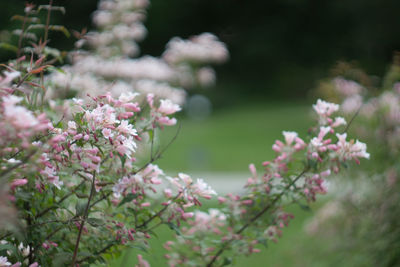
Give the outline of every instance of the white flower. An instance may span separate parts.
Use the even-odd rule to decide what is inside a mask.
[[[36,119],[31,111],[22,106],[15,106],[15,104],[22,100],[21,99],[21,98],[13,96],[8,96],[10,97],[3,97],[4,111],[4,115],[7,121],[19,129],[28,129],[35,126],[39,124],[39,121]]]
[[[366,144],[361,142],[357,140],[356,140],[355,144],[353,140],[349,142],[346,141],[347,135],[346,133],[342,134],[335,134],[338,138],[337,146],[338,148],[337,152],[340,160],[349,160],[354,159],[358,162],[358,158],[364,158],[368,159],[370,158],[370,154],[366,151],[367,148]]]
[[[122,120],[120,124],[117,128],[117,130],[121,133],[122,133],[135,136],[137,135],[137,133],[136,129],[133,129],[133,125],[129,124],[129,121],[127,120]]]
[[[342,117],[336,117],[335,120],[331,126],[333,127],[337,127],[342,125],[346,125],[347,124],[346,120]]]
[[[318,99],[316,104],[313,105],[314,110],[320,115],[329,116],[334,112],[338,111],[339,107],[339,105],[337,104],[327,102],[320,99]]]
[[[211,198],[211,195],[217,195],[217,194],[209,185],[205,183],[203,179],[197,179],[197,182],[192,186],[193,194],[206,198]]]
[[[7,257],[1,256],[0,257],[0,267],[12,266],[11,265],[10,261],[9,263]]]
[[[4,105],[7,106],[13,106],[18,103],[22,101],[23,99],[24,98],[13,95],[7,95],[9,96],[4,96],[2,97]]]
[[[291,145],[295,140],[298,135],[296,132],[283,131],[283,133],[285,140],[287,144],[287,145]]]
[[[29,245],[26,247],[25,248],[22,242],[21,242],[18,247],[18,248],[21,252],[21,254],[25,257],[29,255],[30,248]]]
[[[11,158],[6,161],[11,164],[17,164],[22,162],[19,160],[13,159],[15,158]]]
[[[131,180],[126,176],[122,177],[124,178],[119,179],[117,183],[113,186],[112,191],[113,189],[113,194],[115,198],[120,198],[122,193],[124,192],[127,187],[131,184]]]
[[[129,138],[127,138],[121,135],[120,134],[117,138],[118,142],[120,143],[116,148],[116,149],[121,155],[125,155],[129,158],[131,158],[131,154],[136,151],[136,144],[131,135]]]
[[[75,130],[77,129],[76,124],[74,121],[69,121],[68,124],[68,129]]]
[[[124,102],[122,103],[127,103],[132,101],[135,97],[139,95],[139,93],[135,93],[130,92],[126,93],[122,93],[119,97],[119,101]]]
[[[107,128],[104,128],[102,131],[103,136],[107,139],[111,137],[113,137],[114,134],[113,134],[111,129]]]

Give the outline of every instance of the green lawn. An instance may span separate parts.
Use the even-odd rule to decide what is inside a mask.
[[[241,106],[230,110],[223,110],[217,111],[208,118],[201,121],[195,121],[187,119],[181,119],[181,129],[175,141],[156,163],[165,170],[191,172],[189,171],[206,172],[216,171],[220,172],[235,171],[242,172],[246,171],[249,163],[259,164],[263,161],[271,159],[274,155],[271,146],[277,138],[282,139],[282,130],[296,131],[304,136],[312,123],[310,114],[311,106],[297,103],[267,103],[263,104]],[[178,127],[168,127],[164,131],[162,143],[166,144],[175,134]]]

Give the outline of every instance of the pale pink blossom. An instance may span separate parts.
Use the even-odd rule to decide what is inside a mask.
[[[370,158],[370,154],[366,152],[367,147],[366,144],[356,140],[355,144],[353,140],[349,142],[346,141],[347,136],[347,132],[343,134],[336,134],[338,141],[336,145],[337,145],[337,149],[336,153],[338,154],[340,160],[344,161],[353,159],[357,162],[359,162],[359,158],[364,158],[368,159]]]
[[[313,105],[313,108],[319,116],[319,122],[321,125],[325,125],[329,123],[330,116],[335,112],[339,110],[339,105],[332,103],[327,102],[320,99],[318,99],[316,104]]]
[[[341,77],[336,77],[333,81],[335,88],[338,92],[344,96],[351,96],[357,94],[361,94],[364,89],[361,85],[356,82],[351,80],[347,80]]]
[[[362,96],[357,94],[346,98],[343,102],[342,105],[342,111],[347,114],[356,112],[361,106],[363,102],[362,97]]]
[[[27,184],[28,182],[28,180],[26,179],[14,179],[10,186],[11,190],[13,190],[17,187],[19,187]]]
[[[113,134],[111,129],[108,128],[104,128],[102,131],[102,133],[104,137],[104,138],[108,139],[114,136],[114,134]]]
[[[118,131],[125,134],[135,136],[137,135],[137,133],[136,129],[134,129],[132,124],[128,123],[130,122],[126,120],[122,120],[119,126],[117,127],[117,131]]]
[[[1,256],[0,257],[0,267],[12,266],[10,265],[13,265],[9,262],[7,257]]]
[[[342,125],[346,125],[347,124],[346,120],[342,117],[336,117],[334,121],[331,126],[331,127],[336,128],[334,127],[338,127]]]
[[[137,255],[138,260],[138,264],[135,265],[135,267],[150,267],[150,264],[145,260],[144,260],[142,255],[140,254]]]
[[[174,104],[171,100],[167,99],[161,99],[160,101],[160,105],[158,109],[157,108],[157,112],[167,115],[169,115],[181,110],[180,106],[178,104]]]

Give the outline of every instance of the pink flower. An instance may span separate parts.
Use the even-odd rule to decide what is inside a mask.
[[[178,121],[174,118],[170,118],[166,116],[158,118],[155,120],[162,125],[164,125],[171,126],[176,124],[177,122]]]
[[[140,254],[137,255],[138,260],[138,264],[134,266],[137,267],[150,267],[150,264],[145,260],[144,260],[142,255]]]
[[[103,136],[107,139],[110,139],[108,138],[113,137],[114,134],[113,134],[111,129],[107,128],[104,128],[102,131]]]
[[[319,117],[319,121],[320,125],[325,125],[332,121],[329,117],[335,112],[339,110],[339,105],[332,103],[327,102],[320,99],[318,99],[316,104],[314,105],[313,106],[314,111],[315,110]]]
[[[157,110],[157,112],[167,115],[169,115],[181,110],[180,106],[176,104],[174,104],[171,100],[167,99],[161,99],[160,102],[160,106]]]
[[[17,187],[22,186],[28,183],[28,180],[26,179],[14,179],[13,182],[12,181],[10,188],[11,186],[11,190],[13,190]]]

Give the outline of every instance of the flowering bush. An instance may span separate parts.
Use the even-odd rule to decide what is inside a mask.
[[[318,125],[310,130],[310,136],[302,139],[294,132],[283,132],[284,141],[277,140],[273,147],[277,157],[262,164],[262,175],[257,174],[255,165],[250,165],[251,176],[244,186],[246,190],[242,195],[218,196],[220,207],[207,213],[196,210],[203,200],[213,198],[217,193],[201,179],[195,179],[183,173],[171,178],[154,163],[170,145],[160,147],[155,140],[164,127],[176,125],[177,120],[172,116],[181,109],[182,98],[176,96],[173,85],[180,85],[186,88],[197,82],[213,81],[213,71],[203,65],[224,61],[227,57],[227,49],[212,34],[203,34],[190,40],[173,39],[168,45],[162,59],[146,57],[132,60],[137,48],[134,42],[143,38],[145,31],[142,22],[147,1],[101,1],[93,20],[104,31],[87,33],[78,43],[78,47],[86,42],[94,48],[93,52],[78,50],[72,52],[73,64],[58,70],[51,65],[59,59],[58,51],[49,47],[47,37],[50,30],[66,31],[63,27],[50,24],[50,12],[64,9],[52,5],[52,0],[47,6],[26,6],[20,38],[16,50],[18,58],[7,63],[1,81],[0,119],[2,139],[0,143],[2,191],[0,200],[3,227],[1,233],[0,266],[88,266],[93,263],[105,262],[105,255],[117,255],[123,247],[134,247],[146,250],[156,228],[164,223],[177,233],[176,239],[165,243],[169,266],[219,266],[229,264],[232,259],[224,254],[227,250],[248,255],[257,252],[256,245],[276,240],[293,217],[284,210],[287,203],[315,201],[316,195],[326,193],[325,179],[333,173],[338,173],[345,162],[369,157],[364,143],[347,139],[347,129],[340,131],[346,123],[345,119],[333,115],[340,109],[338,105],[319,100],[313,107],[318,117]],[[24,45],[24,41],[34,28],[44,28],[44,37],[38,44]],[[47,10],[47,24],[37,24],[36,15],[42,10]],[[144,257],[138,253],[138,266],[149,266]],[[68,90],[77,89],[76,98],[69,99]],[[138,160],[146,151],[150,158]]]
[[[399,135],[400,111],[399,107],[400,99],[399,83],[400,79],[399,55],[397,54],[392,65],[389,70],[381,81],[366,74],[361,70],[350,64],[340,63],[334,70],[335,77],[321,82],[317,92],[326,97],[334,98],[342,103],[342,115],[347,116],[356,112],[360,115],[353,122],[353,131],[367,141],[374,156],[373,164],[366,165],[346,176],[353,179],[347,179],[348,186],[341,182],[341,194],[325,206],[322,212],[311,222],[308,228],[313,234],[327,235],[332,242],[332,247],[342,259],[359,266],[394,266],[399,264],[398,247],[400,236],[398,230],[399,202],[399,174],[398,161],[400,140]],[[354,258],[354,253],[358,253],[359,257]]]

